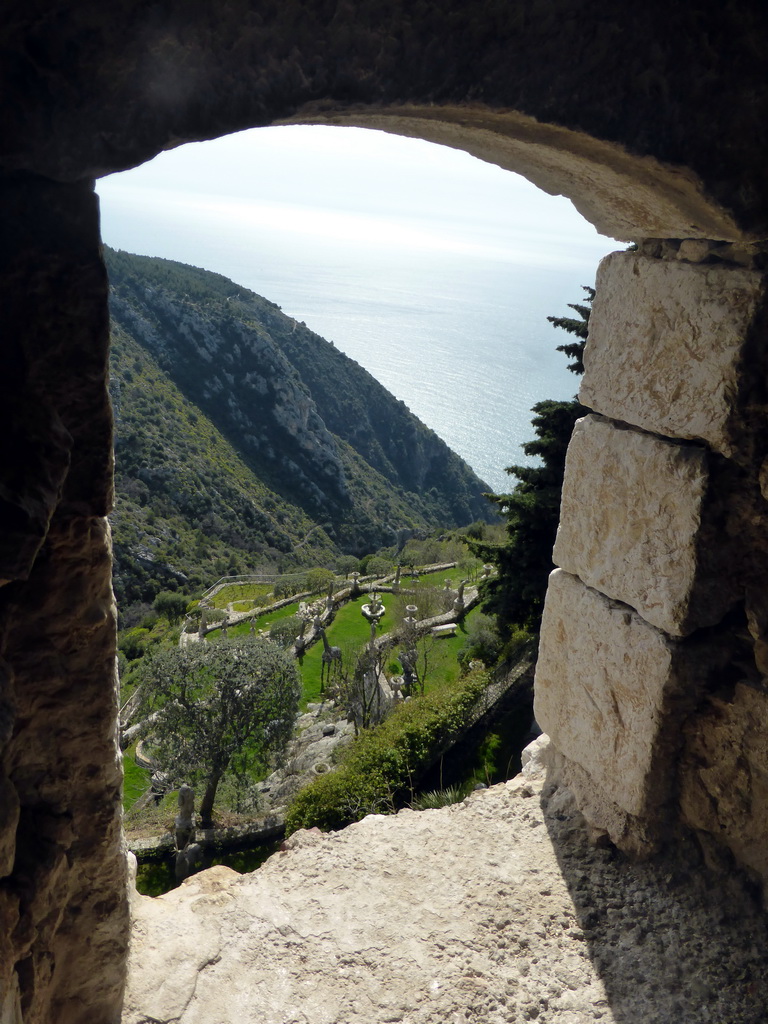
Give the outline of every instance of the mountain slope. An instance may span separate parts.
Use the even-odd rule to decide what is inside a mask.
[[[233,446],[240,458],[266,485],[327,528],[329,535],[342,549],[359,553],[390,542],[396,529],[439,525],[454,526],[489,516],[489,506],[481,496],[487,488],[458,456],[358,365],[268,301],[219,275],[170,261],[107,251],[113,321],[153,356],[187,399],[198,405]]]
[[[302,543],[302,555],[309,563],[326,564],[340,554],[338,548],[308,515],[267,488],[202,412],[187,400],[145,349],[113,321],[110,384],[115,420],[116,503],[111,518],[114,539],[116,592],[121,608],[138,601],[151,601],[159,590],[179,587],[199,589],[225,573],[292,567],[292,551]]]

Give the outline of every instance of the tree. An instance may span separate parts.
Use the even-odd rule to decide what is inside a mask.
[[[557,346],[556,350],[575,360],[566,367],[572,372],[579,375],[584,373],[583,353],[588,334],[588,327],[591,308],[595,295],[595,290],[588,286],[582,286],[587,296],[586,305],[578,304],[568,304],[570,308],[579,314],[579,319],[564,317],[547,317],[548,322],[577,336],[578,341]]]
[[[169,622],[176,623],[185,614],[189,601],[189,597],[183,594],[170,591],[163,591],[156,596],[153,603],[154,610],[160,615],[168,619]]]
[[[143,713],[152,716],[150,737],[152,749],[164,772],[176,785],[186,781],[205,787],[199,813],[203,827],[211,827],[214,800],[220,780],[229,772],[241,778],[251,771],[266,769],[273,754],[281,753],[292,733],[300,691],[298,671],[291,655],[269,640],[248,637],[209,643],[196,643],[155,652],[142,668]]]
[[[384,576],[392,572],[394,568],[392,560],[384,556],[374,554],[367,559],[365,566],[365,574],[378,577]]]
[[[351,573],[359,570],[359,559],[354,556],[348,555],[344,555],[336,560],[336,572],[340,575],[348,576]]]
[[[306,576],[306,589],[312,593],[326,592],[330,586],[335,582],[335,576],[334,572],[326,568],[320,567],[315,567],[307,571]]]
[[[489,496],[505,519],[508,538],[504,544],[495,545],[469,540],[469,546],[473,553],[496,566],[497,573],[483,584],[484,609],[495,615],[502,636],[508,638],[516,626],[538,631],[545,597],[548,576],[553,567],[551,555],[557,529],[566,452],[575,421],[589,411],[574,399],[569,402],[546,400],[534,405],[532,424],[538,439],[521,445],[526,455],[539,457],[541,463],[536,466],[513,465],[505,471],[519,480],[511,493]],[[577,336],[578,341],[557,347],[574,361],[567,367],[577,375],[583,372],[583,357],[594,290],[586,287],[587,305],[570,305],[579,315],[579,319],[547,317],[552,324]]]

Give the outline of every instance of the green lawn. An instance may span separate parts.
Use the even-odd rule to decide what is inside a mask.
[[[123,769],[124,773],[123,794],[123,807],[127,812],[133,805],[147,790],[150,784],[150,773],[136,764],[135,757],[135,744],[123,752]]]
[[[422,642],[427,648],[427,669],[426,692],[450,685],[457,679],[460,673],[457,656],[464,643],[466,624],[479,610],[474,608],[459,626],[454,637],[428,637]],[[326,630],[329,645],[341,647],[344,664],[349,665],[370,637],[370,625],[361,613],[360,606],[370,600],[366,594],[344,605],[337,614],[333,622]],[[300,661],[303,687],[302,708],[309,702],[320,700],[320,681],[323,647],[322,642],[317,642]],[[389,616],[393,595],[383,594],[382,599],[387,609],[379,627],[379,634],[388,632],[401,623],[401,619]],[[401,672],[396,648],[389,655],[385,667],[392,666],[393,675]]]
[[[219,609],[225,609],[230,602],[238,602],[249,601],[251,606],[265,604],[272,591],[272,584],[266,584],[250,583],[238,584],[226,584],[211,600],[212,607]]]
[[[298,611],[298,602],[294,602],[275,610],[261,615],[252,620],[246,620],[228,628],[227,633],[228,638],[245,635],[250,634],[252,622],[256,632],[261,629],[268,630],[270,625],[282,619],[295,615]],[[219,628],[207,634],[206,639],[215,641],[221,639],[221,632]]]
[[[330,646],[340,646],[345,663],[355,659],[357,652],[370,639],[370,625],[361,612],[361,606],[369,601],[368,595],[362,595],[344,605],[337,613],[333,622],[327,629],[327,636]],[[320,688],[323,646],[322,641],[319,641],[309,649],[300,661],[303,687],[302,708],[309,702],[314,702],[320,700]],[[387,631],[391,623],[386,611],[379,632]],[[386,608],[388,602],[384,600]]]

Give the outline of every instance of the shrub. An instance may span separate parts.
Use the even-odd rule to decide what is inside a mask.
[[[288,809],[286,828],[288,835],[300,828],[318,827],[323,830],[339,829],[371,813],[390,811],[406,803],[418,778],[435,760],[439,753],[465,730],[477,702],[487,688],[488,678],[486,672],[472,672],[457,685],[404,702],[379,726],[362,732],[340,755],[341,763],[336,771],[321,776],[299,792]]]
[[[306,575],[306,589],[313,593],[325,592],[335,579],[334,573],[329,569],[317,567],[309,570]]]
[[[494,620],[486,615],[478,615],[470,623],[466,640],[457,656],[460,665],[465,672],[471,660],[479,659],[487,666],[494,665],[499,657],[502,649],[502,641],[496,628]]]
[[[296,615],[274,621],[269,627],[269,636],[271,640],[284,648],[291,646],[296,638],[302,633],[304,625],[303,620]]]
[[[410,805],[411,809],[419,811],[444,807],[460,802],[468,795],[466,786],[453,786],[442,789],[423,793],[414,798]]]
[[[136,627],[127,630],[120,636],[118,645],[119,649],[125,656],[128,661],[132,661],[143,657],[147,646],[147,639],[150,631],[142,627]]]

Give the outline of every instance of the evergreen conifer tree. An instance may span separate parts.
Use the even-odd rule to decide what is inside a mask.
[[[568,401],[545,400],[534,405],[532,424],[537,439],[521,445],[526,455],[539,457],[541,464],[534,466],[512,465],[505,470],[519,481],[510,493],[489,496],[506,520],[507,541],[499,546],[471,540],[468,545],[476,555],[495,565],[497,572],[484,586],[484,609],[495,615],[500,633],[507,638],[516,627],[538,632],[549,573],[554,568],[551,557],[558,523],[566,451],[575,421],[589,411],[575,399]],[[582,358],[594,290],[585,286],[586,304],[570,304],[580,318],[547,317],[553,325],[575,335],[578,340],[556,348],[574,361],[567,368],[579,375],[584,371]]]

